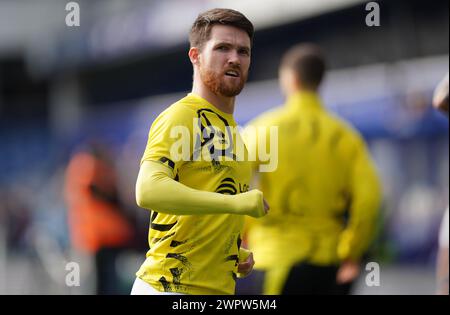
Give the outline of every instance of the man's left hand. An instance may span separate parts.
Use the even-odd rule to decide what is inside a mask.
[[[339,284],[344,284],[348,283],[352,281],[359,275],[360,271],[360,266],[359,262],[358,262],[347,260],[342,263],[337,273],[336,282]]]
[[[243,261],[238,264],[238,274],[239,278],[243,278],[247,276],[252,272],[254,264],[253,254],[251,252],[248,257]]]

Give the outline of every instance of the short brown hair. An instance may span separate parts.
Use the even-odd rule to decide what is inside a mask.
[[[317,89],[322,81],[326,68],[325,58],[322,51],[319,46],[309,43],[304,44],[299,44],[289,49],[282,58],[281,64],[281,68],[287,68],[292,70],[303,85],[308,88]]]
[[[189,35],[190,46],[195,47],[202,48],[205,42],[209,40],[212,27],[216,24],[233,26],[246,32],[250,38],[251,43],[253,39],[254,29],[253,24],[240,12],[230,9],[217,8],[202,13],[198,16],[191,28]]]

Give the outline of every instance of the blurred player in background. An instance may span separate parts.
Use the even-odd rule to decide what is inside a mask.
[[[116,269],[116,260],[122,251],[129,248],[134,237],[134,229],[119,199],[117,185],[117,179],[111,159],[111,155],[103,144],[92,142],[72,156],[66,171],[66,179],[65,194],[69,212],[68,217],[71,239],[74,248],[81,252],[92,256],[95,262],[96,290],[97,295],[110,294],[125,294],[124,288],[119,281],[119,275]]]
[[[325,71],[325,61],[320,49],[313,44],[301,44],[290,49],[283,57],[279,73],[281,87],[288,100],[284,106],[263,114],[248,124],[248,128],[278,126],[279,130],[278,152],[278,168],[273,172],[259,173],[257,183],[271,206],[271,214],[259,220],[248,220],[248,244],[255,257],[255,268],[264,271],[263,294],[347,294],[353,281],[359,274],[361,258],[371,242],[380,203],[380,184],[374,166],[361,136],[348,125],[326,111],[317,93]],[[256,149],[257,139],[248,137],[248,147]]]
[[[437,294],[449,295],[449,209],[447,208],[443,217],[440,229],[439,238],[439,245],[437,261],[437,271],[436,275],[437,287]],[[448,73],[438,85],[433,96],[433,106],[448,116],[449,108],[449,75]]]
[[[447,74],[441,81],[436,88],[434,93],[433,100],[433,105],[434,107],[447,115],[448,115],[449,109],[449,75],[447,72]]]
[[[264,216],[267,210],[261,192],[257,190],[248,191],[251,174],[251,162],[236,160],[235,141],[240,135],[230,136],[227,127],[237,126],[233,116],[236,95],[240,93],[246,81],[250,64],[253,26],[247,18],[237,11],[226,9],[213,9],[199,15],[191,28],[189,57],[194,69],[192,93],[170,106],[152,123],[146,149],[143,156],[136,186],[136,196],[138,205],[151,211],[149,238],[150,249],[147,253],[147,258],[139,270],[131,294],[157,294],[166,293],[195,294],[234,294],[237,274],[246,275],[253,269],[253,258],[240,247],[245,215],[256,217]],[[188,161],[177,158],[172,150],[180,141],[177,137],[180,125],[189,134],[188,142],[182,141],[190,151]],[[201,131],[201,147],[194,147],[191,140],[195,123]],[[210,159],[192,159],[196,153],[205,153]],[[224,161],[218,157],[231,154],[232,158]]]
[[[439,245],[437,261],[437,271],[436,275],[437,287],[437,294],[442,295],[449,295],[449,208],[447,208],[443,217],[440,229],[439,238]]]

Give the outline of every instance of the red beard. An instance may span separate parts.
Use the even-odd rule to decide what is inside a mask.
[[[233,97],[239,94],[242,90],[245,84],[247,79],[247,75],[242,73],[240,75],[238,84],[232,82],[228,82],[224,79],[225,73],[217,73],[211,70],[200,67],[200,75],[201,79],[206,86],[215,94],[224,96],[229,97]]]

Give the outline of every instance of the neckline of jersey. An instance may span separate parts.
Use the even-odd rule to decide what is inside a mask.
[[[288,107],[292,107],[296,109],[303,108],[301,109],[307,108],[322,109],[323,107],[322,102],[319,95],[317,93],[308,91],[300,91],[293,94],[288,98],[286,103]]]
[[[188,97],[192,97],[196,99],[209,108],[215,111],[221,115],[225,116],[226,119],[230,119],[234,121],[234,117],[233,114],[226,113],[222,111],[215,106],[211,103],[202,97],[197,94],[191,92],[187,94]]]

